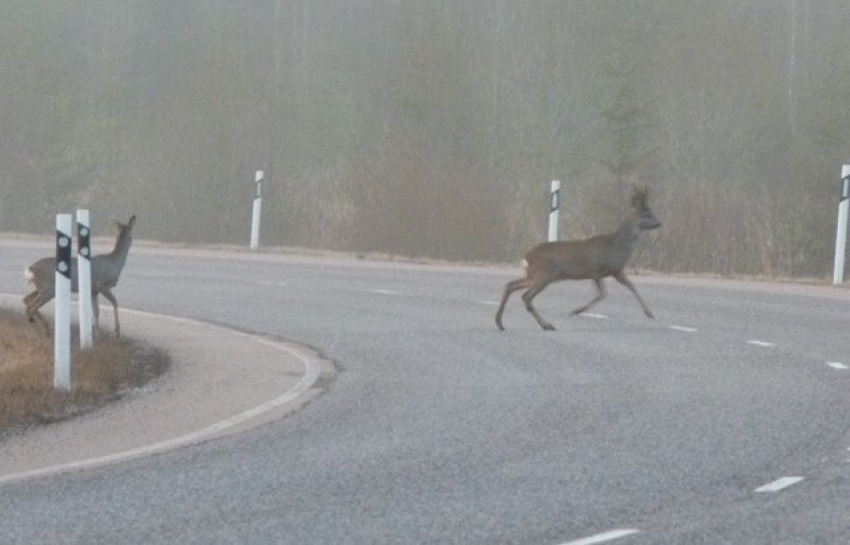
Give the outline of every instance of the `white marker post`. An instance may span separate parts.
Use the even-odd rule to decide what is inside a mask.
[[[848,222],[848,207],[850,207],[850,165],[846,164],[842,168],[841,190],[838,211],[834,266],[833,284],[838,285],[842,283],[844,279],[844,271],[846,247],[846,241]]]
[[[558,240],[559,222],[560,192],[560,181],[556,180],[551,181],[550,202],[550,209],[548,231],[548,241],[552,242]]]
[[[68,214],[58,214],[56,218],[56,263],[55,286],[54,349],[54,388],[66,391],[70,390],[71,377],[70,320],[71,270],[72,224],[72,216]]]
[[[260,221],[262,197],[262,185],[264,174],[263,170],[257,170],[255,176],[255,192],[253,202],[253,208],[251,234],[250,247],[251,250],[257,250],[259,243]]]
[[[91,284],[90,216],[88,210],[77,210],[77,249],[78,253],[77,268],[78,297],[79,307],[79,323],[80,345],[82,349],[92,348],[92,292],[88,288]]]

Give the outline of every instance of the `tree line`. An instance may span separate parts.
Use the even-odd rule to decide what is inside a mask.
[[[652,205],[665,227],[640,245],[636,266],[674,272],[828,277],[831,267],[840,165],[848,161],[850,56],[850,9],[842,0],[428,0],[181,0],[6,0],[0,4],[0,127],[0,231],[48,232],[55,212],[81,206],[110,215],[139,214],[139,237],[182,242],[247,243],[254,170],[266,170],[262,244],[388,253],[464,261],[514,261],[545,236],[549,181],[560,178],[563,186],[562,237],[582,237],[614,228],[625,205],[631,182],[650,186]]]

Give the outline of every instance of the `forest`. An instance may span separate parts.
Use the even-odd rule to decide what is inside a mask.
[[[545,239],[551,179],[562,183],[561,238],[579,238],[615,229],[627,203],[630,184],[649,186],[652,206],[664,226],[641,241],[633,266],[662,272],[826,279],[831,276],[841,165],[850,162],[850,4],[839,0],[0,0],[0,232],[51,233],[56,213],[90,208],[98,231],[110,216],[139,215],[138,238],[181,243],[248,244],[255,170],[266,171],[261,244],[476,262],[518,262],[529,247]]]

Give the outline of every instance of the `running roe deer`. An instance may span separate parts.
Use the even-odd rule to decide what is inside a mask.
[[[136,218],[134,214],[126,224],[115,221],[118,231],[114,248],[110,253],[93,256],[91,260],[91,279],[92,307],[96,325],[98,324],[99,312],[97,297],[100,293],[113,304],[116,336],[120,336],[120,330],[117,301],[111,290],[116,286],[125,263],[132,241],[132,232]],[[23,299],[30,322],[37,318],[44,326],[49,337],[51,328],[38,310],[55,297],[55,274],[56,262],[55,257],[45,257],[35,262],[25,270],[26,280],[36,288]],[[73,258],[71,266],[72,284],[72,292],[78,293],[77,258]]]
[[[648,187],[635,187],[631,200],[629,212],[615,232],[598,235],[582,240],[547,242],[532,248],[526,255],[523,263],[526,273],[525,277],[507,283],[495,319],[498,328],[503,331],[502,317],[507,300],[514,291],[529,288],[522,295],[526,308],[544,330],[554,330],[553,326],[538,313],[532,304],[532,299],[552,282],[569,279],[589,279],[594,281],[598,292],[590,302],[572,311],[571,316],[584,312],[604,298],[606,294],[603,279],[608,276],[612,276],[632,292],[649,318],[655,317],[623,271],[636,243],[640,231],[658,228],[662,225],[648,205]]]

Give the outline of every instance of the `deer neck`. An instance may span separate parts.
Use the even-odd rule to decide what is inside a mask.
[[[617,253],[627,260],[638,240],[640,232],[637,222],[634,218],[629,218],[624,221],[620,225],[614,234],[614,245],[617,249]]]
[[[126,260],[132,241],[132,237],[127,234],[121,234],[116,241],[115,246],[109,255],[113,258],[120,268],[122,268]]]

